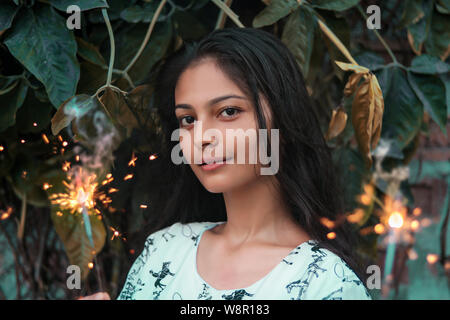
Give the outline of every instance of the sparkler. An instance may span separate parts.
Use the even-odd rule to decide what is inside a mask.
[[[63,181],[67,192],[54,194],[49,197],[52,203],[59,205],[62,210],[68,210],[72,215],[77,213],[82,214],[85,230],[91,246],[94,248],[94,244],[91,224],[89,218],[89,211],[95,211],[98,215],[100,212],[95,206],[97,201],[102,202],[105,206],[112,201],[104,192],[101,192],[97,190],[98,185],[95,174],[90,174],[82,169],[82,167],[76,167],[68,174],[68,180],[71,182]],[[101,291],[103,291],[103,287],[98,267],[97,269],[97,279]],[[94,264],[97,265],[96,258],[94,254]],[[107,184],[111,181],[112,177],[110,175]]]

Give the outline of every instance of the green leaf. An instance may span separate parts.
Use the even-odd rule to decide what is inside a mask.
[[[283,43],[287,46],[294,56],[300,67],[304,76],[308,74],[314,39],[314,30],[316,26],[315,20],[311,13],[306,9],[301,7],[289,16],[286,22],[281,39]]]
[[[445,87],[446,97],[447,115],[450,116],[450,75],[447,73],[448,74],[444,74],[440,75],[440,79],[441,79]]]
[[[354,57],[358,64],[367,68],[371,70],[372,71],[378,70],[384,66],[385,62],[384,58],[383,58],[377,54],[369,51],[366,51]]]
[[[14,18],[16,14],[19,10],[19,7],[16,6],[11,3],[3,3],[1,4],[0,5],[0,31],[10,28],[11,25]]]
[[[430,28],[430,32],[425,43],[425,47],[428,53],[440,57],[444,62],[450,54],[450,20],[447,16],[436,11],[433,11],[432,15]]]
[[[52,133],[56,135],[64,128],[68,126],[72,121],[73,119],[81,117],[91,110],[97,108],[98,105],[97,98],[85,94],[81,94],[70,98],[61,105],[51,120],[52,124]]]
[[[4,42],[14,57],[18,60],[40,81],[44,84],[50,100],[55,107],[57,107],[68,98],[74,95],[79,77],[79,66],[76,56],[77,46],[72,32],[67,29],[64,18],[59,15],[50,6],[35,6],[38,8],[34,11],[28,9],[23,11],[11,29]]]
[[[103,57],[100,53],[97,47],[90,43],[79,37],[76,37],[76,39],[78,47],[78,55],[82,57],[84,59],[96,65],[101,66],[106,66],[106,63]]]
[[[360,0],[312,0],[311,3],[312,7],[314,7],[327,10],[338,11],[343,11],[348,9],[358,4]]]
[[[150,23],[160,3],[153,1],[142,6],[136,5],[126,8],[120,13],[120,17],[124,20],[130,23],[137,23],[139,22]],[[157,23],[165,20],[168,18],[162,14],[158,16]],[[162,13],[165,12],[163,7]]]
[[[252,24],[254,28],[259,28],[265,26],[271,25],[286,16],[295,11],[300,5],[296,0],[272,0],[269,5],[260,12],[258,14],[253,20]]]
[[[82,11],[91,9],[96,8],[108,8],[108,3],[104,0],[80,0],[76,1],[70,0],[49,0],[50,4],[57,9],[62,11],[67,12],[67,8],[72,5],[76,5],[81,8],[79,9]]]
[[[421,19],[423,18],[425,14],[423,10],[422,4],[423,0],[405,0],[404,2],[403,0],[404,7],[401,19],[399,23],[398,24],[397,28],[403,28],[416,23]]]
[[[430,74],[428,75],[446,73],[450,71],[450,66],[446,63],[439,59],[438,57],[426,54],[421,55],[416,57],[412,60],[411,65],[408,69],[414,73],[425,74]]]
[[[399,145],[401,149],[407,146],[415,136],[420,129],[423,115],[423,108],[422,104],[417,98],[413,90],[410,86],[401,68],[392,67],[384,69],[384,75],[377,76],[383,93],[385,106],[383,117],[383,126],[381,134],[384,139],[397,139]]]
[[[14,89],[5,94],[0,96],[1,101],[0,103],[1,107],[0,120],[0,132],[15,124],[16,120],[16,114],[17,110],[21,107],[25,99],[27,93],[28,87],[23,80],[19,80],[18,84],[16,85]]]
[[[438,124],[444,134],[446,135],[447,112],[445,87],[440,79],[435,76],[428,76],[418,75],[408,72],[407,74],[409,83],[426,110],[434,121]]]
[[[106,234],[106,230],[102,221],[98,219],[93,209],[89,218],[94,242],[94,246],[91,246],[89,239],[86,233],[83,221],[83,216],[79,213],[74,213],[72,214],[66,210],[59,210],[57,205],[52,205],[51,216],[56,231],[63,243],[67,255],[71,264],[80,266],[83,280],[85,279],[89,272],[88,264],[93,261],[94,256],[100,252],[105,244]],[[58,210],[62,213],[62,216],[57,215]],[[96,254],[92,254],[94,250]]]

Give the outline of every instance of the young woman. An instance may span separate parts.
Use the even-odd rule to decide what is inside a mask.
[[[302,74],[293,56],[279,39],[267,32],[251,28],[228,28],[214,31],[198,42],[184,45],[164,63],[156,80],[157,106],[167,145],[163,162],[168,164],[164,172],[171,190],[159,224],[146,240],[144,249],[133,265],[118,299],[370,299],[353,253],[355,249],[351,233],[345,224],[337,224],[333,230],[336,234],[335,239],[327,239],[330,230],[322,223],[324,219],[335,220],[343,211],[342,197],[329,151],[309,100]],[[249,163],[250,139],[245,140],[245,163],[239,163],[235,153],[241,151],[235,142],[232,149],[225,147],[230,140],[227,130],[269,129],[267,143],[272,156],[278,156],[279,168],[272,174],[261,174],[261,168],[270,166],[276,157],[269,164]],[[175,164],[173,160],[177,144],[188,164]],[[223,140],[209,135],[194,135],[201,123],[200,134],[212,129],[222,134]],[[172,133],[177,129],[184,129],[179,141],[171,141]],[[197,163],[193,160],[196,151],[202,160]],[[278,129],[279,137],[272,136],[273,129]],[[279,139],[279,146],[273,147],[272,141]]]

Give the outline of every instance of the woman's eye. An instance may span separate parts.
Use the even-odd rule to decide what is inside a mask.
[[[186,126],[194,123],[195,119],[191,116],[186,116],[180,119],[180,123],[182,126]]]
[[[227,107],[221,112],[221,116],[222,115],[227,118],[232,118],[236,116],[240,111],[239,109],[231,107]]]

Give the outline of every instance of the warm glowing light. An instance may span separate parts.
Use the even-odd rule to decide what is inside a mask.
[[[37,127],[37,123],[35,121],[33,124],[34,127]]]
[[[374,228],[375,233],[379,234],[383,234],[385,232],[385,228],[383,224],[378,223],[378,224],[375,225]]]
[[[22,174],[22,178],[24,178],[25,179],[27,175],[27,171],[23,171]]]
[[[110,179],[112,176],[111,172],[110,174],[109,172],[106,176],[107,179]]]
[[[140,208],[145,209],[147,208],[147,205],[142,204],[141,203]]]
[[[109,228],[113,231],[113,234],[111,240],[112,240],[116,237],[121,237],[121,236],[120,232],[112,227]]]
[[[412,213],[413,213],[414,216],[418,216],[422,213],[422,209],[418,207],[416,208],[414,208]]]
[[[24,139],[21,139],[20,141],[23,145],[26,141]]]
[[[61,135],[58,135],[58,140],[61,142],[63,142],[63,139]]]
[[[97,189],[98,184],[95,180],[97,175],[93,174],[89,174],[87,171],[83,171],[81,167],[76,170],[71,170],[68,176],[69,182],[62,180],[66,188],[66,193],[61,193],[53,194],[49,197],[52,203],[60,206],[61,210],[68,210],[72,213],[82,213],[84,207],[89,215],[94,208],[97,200],[102,202],[106,206],[110,202],[110,198],[105,195],[104,192],[99,192]]]
[[[321,216],[320,221],[323,225],[329,229],[331,229],[335,227],[335,222],[325,217],[322,217]]]
[[[347,216],[347,220],[351,223],[357,223],[361,221],[363,219],[364,215],[364,210],[360,208],[356,208],[353,214]]]
[[[113,193],[119,191],[118,189],[114,188],[110,188],[108,192],[109,193]]]
[[[1,212],[0,216],[0,220],[6,220],[12,213],[12,207],[8,207],[6,211],[0,211]]]
[[[135,250],[134,249],[130,249],[129,251],[131,255],[132,253],[132,256],[135,252]]]
[[[398,212],[393,212],[390,216],[388,222],[390,226],[390,227],[395,228],[401,228],[403,224],[403,219],[402,215]]]
[[[47,136],[43,133],[42,132],[42,137],[43,141],[47,144],[49,144],[50,141],[49,140]]]
[[[154,154],[153,154],[149,156],[149,160],[153,160],[157,158],[158,157]]]
[[[128,164],[128,166],[132,166],[135,167],[135,162],[137,159],[138,158],[134,156],[134,152],[132,156],[132,157]]]
[[[408,255],[408,258],[411,260],[416,260],[418,257],[418,255],[416,251],[412,249],[411,249],[407,251]]]
[[[63,141],[62,143],[63,147],[67,147],[68,143],[67,141]]]
[[[124,178],[125,181],[133,178],[133,174],[127,174]]]
[[[94,265],[91,261],[89,264],[88,262],[88,267],[89,269],[93,269]]]
[[[414,219],[411,223],[411,230],[415,231],[419,228],[420,224],[419,221],[415,220]]]
[[[76,155],[75,159],[78,163],[80,160],[80,159],[79,155]]]
[[[330,239],[335,239],[336,237],[336,233],[334,232],[330,232],[327,234],[327,238]]]
[[[70,168],[71,167],[71,163],[67,161],[65,161],[62,166],[62,170],[67,172]]]
[[[43,189],[46,190],[47,190],[53,186],[48,183],[44,183],[43,185]]]
[[[61,211],[57,211],[56,215],[57,213],[57,216],[63,216],[63,213]]]
[[[426,258],[428,263],[431,264],[433,264],[437,262],[439,258],[440,257],[436,254],[428,254]]]
[[[2,146],[0,146],[0,151],[4,151],[4,147]]]

